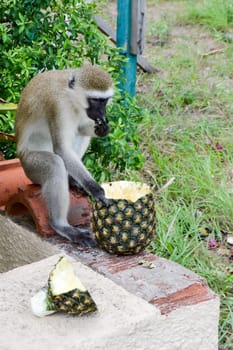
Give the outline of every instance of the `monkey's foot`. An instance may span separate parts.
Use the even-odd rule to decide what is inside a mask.
[[[90,228],[85,228],[70,226],[61,226],[50,223],[51,226],[56,232],[58,234],[61,236],[66,238],[74,243],[78,243],[80,246],[85,247],[96,247],[96,242],[92,236]]]

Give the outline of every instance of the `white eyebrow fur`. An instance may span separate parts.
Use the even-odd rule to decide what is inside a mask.
[[[112,88],[109,88],[109,89],[105,91],[97,90],[87,90],[86,93],[88,97],[93,98],[108,98],[112,97],[114,93]]]

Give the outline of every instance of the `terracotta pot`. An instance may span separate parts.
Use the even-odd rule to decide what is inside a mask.
[[[18,158],[13,160],[3,161],[0,162],[0,209],[5,210],[8,215],[30,215],[33,219],[38,233],[46,237],[54,235],[55,231],[49,225],[48,213],[46,204],[41,194],[41,187],[32,183],[26,176]],[[91,208],[88,197],[70,188],[70,207],[68,215],[68,220],[72,226],[77,226],[81,225],[90,226]]]
[[[40,185],[31,184],[24,186],[20,187],[17,193],[11,196],[6,204],[5,209],[8,215],[30,215],[35,223],[36,229],[39,234],[45,237],[49,237],[55,234],[55,231],[50,227],[47,207],[43,197],[42,198],[41,189]],[[83,196],[83,195],[74,190],[70,190],[70,206],[68,216],[68,220],[71,225],[76,226],[90,226],[90,221],[91,207],[87,196]]]
[[[16,158],[17,159],[0,161],[0,210],[4,210],[7,202],[12,195],[18,192],[18,189],[22,186],[24,186],[32,183],[25,174],[20,162],[20,160]]]

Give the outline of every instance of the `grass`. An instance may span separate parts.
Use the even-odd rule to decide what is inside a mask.
[[[196,272],[207,279],[209,286],[221,296],[221,316],[219,330],[219,343],[229,350],[233,350],[233,264],[229,258],[232,250],[228,249],[226,242],[227,233],[233,235],[233,145],[232,141],[233,121],[233,78],[232,65],[233,43],[224,40],[224,33],[233,31],[233,4],[231,0],[171,1],[148,0],[148,12],[145,56],[161,71],[155,75],[140,75],[138,81],[138,98],[145,111],[145,118],[140,127],[142,138],[142,148],[147,162],[140,176],[156,188],[157,237],[150,248],[157,254],[177,262]],[[218,242],[218,249],[208,250],[208,237],[215,237]],[[163,186],[172,178],[176,180],[164,190]],[[203,238],[202,231],[207,232],[207,237]]]
[[[189,0],[188,3],[187,20],[188,19],[193,23],[199,23],[203,24],[209,28],[216,30],[225,30],[229,28],[229,27],[233,25],[233,4],[231,0],[207,0],[197,1],[194,5],[192,0]]]

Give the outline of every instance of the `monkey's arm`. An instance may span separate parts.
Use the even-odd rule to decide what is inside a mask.
[[[86,119],[80,122],[80,119],[75,118],[75,115],[72,110],[63,110],[63,116],[59,115],[54,121],[52,126],[51,120],[49,126],[52,139],[54,153],[60,156],[63,160],[68,173],[87,193],[91,195],[97,200],[107,203],[104,190],[92,177],[84,165],[81,159],[87,148],[91,137],[95,131],[94,128],[95,124],[93,120]],[[89,135],[80,134],[85,130]],[[55,127],[57,122],[60,126]],[[74,124],[77,119],[76,125]]]
[[[93,196],[96,200],[99,200],[105,202],[105,194],[103,189],[92,177],[80,159],[73,153],[74,154],[69,153],[69,155],[63,153],[63,155],[61,155],[63,159],[69,175],[89,194]]]
[[[105,203],[107,201],[105,197],[105,193],[102,187],[93,179],[91,175],[82,162],[81,158],[82,154],[81,156],[76,148],[76,153],[74,148],[75,140],[75,135],[71,135],[70,133],[64,134],[62,139],[58,134],[53,134],[54,153],[58,154],[63,160],[68,173],[80,187],[84,189],[88,194],[93,196],[97,200],[99,200]],[[80,144],[81,145],[82,138],[79,138]]]

